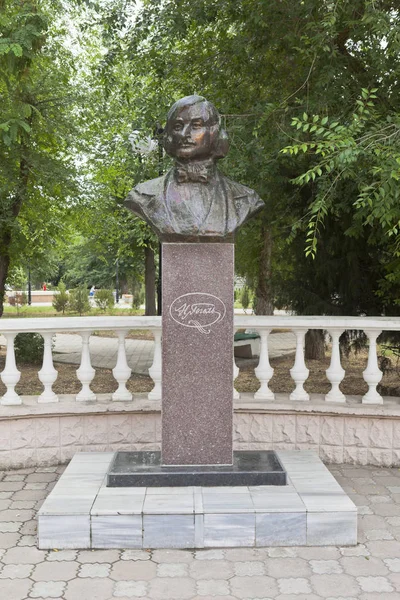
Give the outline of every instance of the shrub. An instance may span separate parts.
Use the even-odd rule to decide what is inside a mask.
[[[101,310],[105,312],[108,309],[112,309],[114,306],[114,298],[113,291],[109,289],[101,289],[96,291],[94,298],[96,306]]]
[[[19,333],[15,339],[15,353],[17,360],[29,363],[41,363],[43,358],[44,344],[44,339],[39,333]]]
[[[80,316],[85,313],[90,311],[91,307],[89,301],[88,295],[88,291],[85,285],[82,285],[77,288],[70,291],[69,305],[71,311],[79,313]]]
[[[19,313],[19,309],[27,304],[28,300],[26,292],[16,292],[14,296],[10,296],[9,299],[9,305],[12,306],[16,307],[17,311],[17,313]]]
[[[143,305],[145,298],[145,292],[144,287],[142,284],[141,286],[133,290],[132,299],[132,308],[139,309],[142,303]]]
[[[241,294],[241,303],[244,310],[246,311],[249,306],[250,302],[250,297],[248,289],[247,286],[243,287]]]
[[[69,294],[66,289],[65,283],[60,282],[57,288],[52,304],[54,308],[57,312],[61,312],[64,314],[68,308],[70,301]]]

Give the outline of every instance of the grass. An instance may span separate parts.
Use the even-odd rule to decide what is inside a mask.
[[[57,313],[52,306],[25,306],[17,310],[15,307],[5,305],[2,318],[26,318],[61,317],[80,316],[78,313],[68,312],[63,315],[62,313]],[[110,311],[102,311],[97,308],[92,308],[90,312],[81,316],[144,316],[144,309],[113,309]]]

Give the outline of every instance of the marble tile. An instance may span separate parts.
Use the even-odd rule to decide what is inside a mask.
[[[285,512],[294,513],[305,512],[306,508],[299,494],[292,488],[287,489],[273,486],[269,487],[274,488],[267,491],[254,490],[250,492],[254,508],[256,512],[265,512],[278,513]]]
[[[117,515],[142,514],[146,490],[146,488],[101,488],[101,489],[94,502],[91,512],[92,515]]]
[[[307,545],[338,545],[342,546],[349,545],[355,545],[357,542],[357,512],[319,512],[307,513]]]
[[[239,494],[248,493],[249,488],[246,486],[209,486],[205,487],[202,487],[203,492],[209,494],[216,494],[220,495],[221,493],[232,494]]]
[[[248,513],[246,514],[204,514],[204,547],[221,547],[254,546],[255,542],[255,513]]]
[[[183,486],[179,487],[150,487],[146,488],[147,490],[147,495],[165,495],[169,494],[176,495],[188,495],[193,494],[195,487],[193,486]]]
[[[67,496],[50,494],[43,504],[39,511],[39,515],[76,515],[78,514],[89,515],[92,506],[95,499],[95,494],[85,495],[76,494]]]
[[[195,545],[195,522],[194,515],[187,515],[177,514],[171,515],[143,514],[143,548],[193,548]]]
[[[168,514],[190,514],[194,513],[194,498],[193,494],[180,495],[176,494],[170,494],[148,495],[146,494],[143,507],[143,514],[153,514],[157,515]]]
[[[203,507],[205,513],[239,513],[254,512],[254,508],[250,493],[246,487],[246,493],[229,493],[229,491],[225,491],[218,494],[208,492],[207,488],[203,488]]]
[[[297,512],[284,513],[256,513],[256,546],[283,546],[306,545],[306,524],[307,520],[306,511],[295,513]]]
[[[51,497],[62,496],[68,496],[73,497],[76,495],[92,495],[94,499],[100,487],[100,484],[81,485],[77,484],[69,485],[63,482],[62,485],[57,484],[54,488],[51,493]]]
[[[90,548],[90,519],[89,515],[62,516],[48,515],[39,515],[38,520],[38,545],[39,549],[51,549],[56,548],[60,549],[79,548],[81,549]]]
[[[200,514],[204,513],[204,511],[202,489],[201,487],[195,487],[194,490],[194,510],[195,514]]]
[[[323,489],[322,490],[317,489],[301,493],[301,498],[305,505],[308,512],[337,512],[341,511],[348,512],[357,511],[357,508],[350,498],[340,488],[340,491],[331,491]]]
[[[105,463],[109,464],[113,458],[115,453],[113,452],[77,452],[69,464],[69,466],[73,465],[77,463],[89,462],[92,464],[95,462]]]
[[[142,548],[142,515],[92,515],[91,522],[91,548]]]
[[[203,548],[204,546],[204,515],[202,514],[195,514],[195,547],[198,548]]]
[[[109,462],[93,461],[94,462],[87,461],[83,462],[77,462],[72,465],[67,467],[65,473],[69,475],[76,474],[106,474],[109,466]]]

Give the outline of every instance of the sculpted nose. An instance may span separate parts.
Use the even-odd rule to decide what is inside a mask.
[[[182,133],[182,136],[186,138],[187,137],[189,137],[191,132],[190,128],[190,124],[186,124],[188,125],[184,125],[184,126],[181,133]]]

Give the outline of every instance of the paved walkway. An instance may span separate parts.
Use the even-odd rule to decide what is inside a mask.
[[[147,374],[149,368],[152,364],[154,352],[154,342],[146,340],[136,340],[126,339],[126,351],[128,363],[134,373]],[[91,336],[90,343],[91,362],[93,367],[114,368],[117,358],[117,350],[118,340],[115,338],[108,338],[96,336]],[[54,358],[59,362],[76,364],[80,364],[82,340],[81,336],[76,334],[56,334],[53,352],[58,354]],[[294,352],[295,348],[295,336],[290,332],[271,334],[269,338],[269,349],[271,358]]]
[[[154,342],[147,340],[138,340],[126,339],[126,353],[128,363],[134,373],[144,374],[148,374],[148,369],[152,366],[154,351]],[[113,369],[117,360],[118,338],[111,338],[95,336],[91,336],[89,343],[92,367]],[[56,334],[53,350],[54,360],[65,363],[80,364],[81,358],[82,339],[80,335],[76,334]]]
[[[36,512],[65,467],[34,468],[0,473],[0,600],[25,600],[29,598],[69,600],[105,600],[141,598],[158,600],[400,600],[400,470],[371,467],[358,468],[345,465],[331,467],[331,471],[359,508],[359,545],[355,547],[300,547],[282,548],[187,550],[97,550],[91,551],[61,550],[39,551],[36,547]]]

